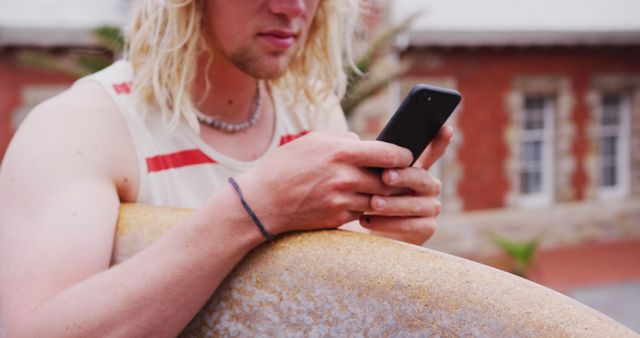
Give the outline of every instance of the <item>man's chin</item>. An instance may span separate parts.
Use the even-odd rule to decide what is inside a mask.
[[[283,76],[287,72],[288,64],[284,65],[273,66],[257,67],[253,67],[253,69],[249,69],[245,70],[247,74],[251,75],[253,77],[264,80],[276,80]]]
[[[267,80],[275,80],[283,76],[286,72],[291,62],[291,55],[278,54],[280,55],[264,55],[259,57],[241,58],[236,58],[234,64],[245,73],[255,78]]]

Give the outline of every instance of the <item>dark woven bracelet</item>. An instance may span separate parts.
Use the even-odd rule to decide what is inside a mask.
[[[257,216],[250,207],[246,201],[239,186],[233,177],[229,177],[228,182],[232,185],[234,189],[237,193],[240,199],[241,203],[246,211],[248,213],[259,230],[266,239],[270,241],[274,241],[275,237],[266,230],[262,223]]]

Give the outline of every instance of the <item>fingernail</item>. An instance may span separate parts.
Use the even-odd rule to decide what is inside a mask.
[[[389,170],[388,173],[389,181],[390,183],[394,183],[398,180],[399,176],[398,172],[395,170]]]
[[[387,202],[383,198],[379,197],[376,197],[374,203],[374,207],[379,210],[382,209],[383,209],[387,206]]]

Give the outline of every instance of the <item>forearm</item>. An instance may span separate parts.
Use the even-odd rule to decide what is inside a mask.
[[[161,337],[177,335],[207,300],[226,276],[245,254],[262,241],[259,232],[239,211],[236,199],[215,197],[208,201],[209,207],[195,212],[193,216],[174,228],[159,240],[130,259],[64,290],[51,298],[34,310],[25,312],[14,319],[8,336],[86,337],[93,336]]]

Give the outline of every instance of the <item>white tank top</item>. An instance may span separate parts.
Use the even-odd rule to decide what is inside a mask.
[[[173,132],[169,132],[159,111],[149,112],[145,116],[134,108],[136,102],[132,96],[131,85],[133,72],[130,62],[120,60],[101,71],[81,79],[75,84],[87,81],[97,81],[109,94],[124,115],[132,136],[136,150],[139,172],[138,203],[187,208],[195,208],[202,204],[212,193],[227,183],[228,176],[236,176],[250,168],[276,147],[292,141],[313,130],[325,130],[331,122],[335,124],[336,116],[331,117],[327,114],[315,114],[300,112],[293,114],[285,110],[281,95],[274,88],[270,89],[275,108],[275,130],[268,149],[262,157],[252,161],[240,161],[218,152],[206,144],[183,120]],[[338,122],[346,127],[343,116]]]

